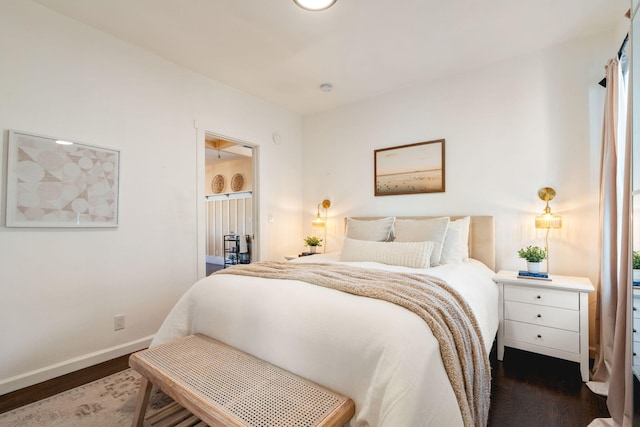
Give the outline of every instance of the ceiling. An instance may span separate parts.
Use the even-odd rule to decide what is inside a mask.
[[[253,152],[251,147],[220,139],[212,136],[206,135],[205,138],[205,163],[209,165],[247,158],[253,157]]]
[[[33,0],[47,7],[215,80],[302,115],[313,114],[403,88],[419,85],[444,75],[491,63],[573,39],[619,27],[629,4],[628,0],[342,0],[326,11],[310,12],[297,7],[292,0]],[[328,82],[334,86],[331,92],[320,91],[320,85]]]

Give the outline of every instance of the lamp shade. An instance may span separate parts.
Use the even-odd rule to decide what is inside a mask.
[[[549,212],[546,212],[543,214],[535,217],[535,227],[539,229],[562,228],[562,216],[554,215]]]
[[[323,227],[326,225],[326,221],[319,216],[319,212],[318,215],[312,222],[312,226],[317,227]]]

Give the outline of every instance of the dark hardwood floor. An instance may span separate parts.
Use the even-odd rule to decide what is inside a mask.
[[[214,272],[224,268],[224,265],[213,264],[207,263],[206,266],[206,274],[207,276],[213,273]]]
[[[605,398],[594,394],[581,382],[578,364],[507,348],[503,362],[497,362],[495,350],[491,352],[492,378],[491,407],[488,426],[493,427],[517,427],[540,426],[584,427],[593,419],[599,417],[609,417]],[[0,396],[0,413],[13,409],[112,374],[128,368],[128,355],[20,390]]]
[[[116,373],[128,368],[128,363],[129,355],[125,355],[114,359],[86,368],[28,387],[0,396],[0,413],[6,412],[19,407],[54,395],[62,392]]]
[[[509,348],[505,349],[504,361],[498,363],[494,346],[491,356],[492,374],[492,387],[491,406],[488,425],[492,427],[515,426],[522,427],[539,426],[586,427],[594,418],[609,417],[605,397],[594,394],[581,380],[578,363],[570,362]]]

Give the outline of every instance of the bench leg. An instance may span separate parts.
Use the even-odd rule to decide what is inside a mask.
[[[144,377],[142,377],[142,381],[140,386],[137,403],[132,423],[132,427],[143,427],[146,410],[149,401],[152,388],[153,384]]]

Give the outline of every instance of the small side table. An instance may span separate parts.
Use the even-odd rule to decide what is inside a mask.
[[[632,370],[637,378],[640,380],[640,287],[633,286],[632,312],[633,330],[633,353]]]
[[[501,271],[492,279],[499,285],[499,326],[497,340],[497,352],[498,360],[503,360],[505,346],[572,361],[579,363],[582,381],[586,383],[589,379],[588,328],[588,294],[594,291],[594,287],[588,278],[567,276],[550,275],[551,281],[543,280],[518,278],[518,273],[511,271]]]

